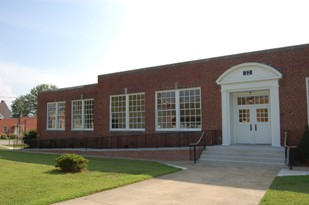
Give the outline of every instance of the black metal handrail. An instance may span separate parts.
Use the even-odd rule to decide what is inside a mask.
[[[40,138],[32,140],[26,140],[25,142],[28,146],[28,148],[80,148],[89,149],[87,148],[96,149],[105,149],[140,148],[149,148],[172,147],[189,147],[190,142],[197,142],[200,137],[202,132],[205,132],[204,140],[206,143],[206,135],[208,145],[212,145],[221,143],[221,130],[202,130],[204,131],[176,132],[159,132],[150,134],[134,133],[130,134],[126,133],[117,135],[94,137],[90,137],[84,136],[85,137],[48,138]]]
[[[294,163],[295,159],[296,151],[298,147],[297,146],[293,146],[287,145],[288,133],[290,131],[286,130],[284,132],[285,136],[284,140],[285,154],[285,163],[287,167],[288,165],[291,171],[293,167],[293,166],[295,162]]]
[[[202,134],[197,142],[193,143],[191,143],[189,144],[190,150],[190,158],[192,155],[192,146],[193,148],[193,158],[195,165],[196,163],[196,162],[200,157],[202,153],[206,148],[206,141],[204,136],[205,134],[204,130],[202,133]],[[198,146],[198,150],[197,148]]]

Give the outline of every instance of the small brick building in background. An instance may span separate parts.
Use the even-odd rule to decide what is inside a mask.
[[[24,132],[34,130],[38,129],[37,128],[37,118],[35,117],[22,117],[20,118],[5,118],[1,120],[0,121],[0,134],[4,134],[8,135],[12,134],[22,137]]]
[[[115,147],[121,143],[125,147],[147,147],[151,141],[159,136],[164,136],[165,144],[176,140],[179,145],[189,143],[185,136],[193,135],[199,136],[202,131],[207,131],[209,135],[213,135],[210,140],[216,135],[216,143],[225,145],[240,144],[268,144],[272,146],[283,146],[285,130],[289,130],[289,143],[294,145],[298,144],[308,120],[309,44],[302,45],[199,60],[146,68],[98,76],[98,83],[40,93],[38,104],[38,133],[40,139],[89,139],[89,145],[105,147]],[[135,145],[124,144],[122,136],[135,138]],[[143,138],[144,142],[139,142],[138,138]]]
[[[35,117],[29,117],[11,118],[12,114],[4,100],[3,99],[0,103],[0,135],[4,134],[7,136],[13,134],[22,137],[22,136],[24,132],[37,129],[37,118]]]

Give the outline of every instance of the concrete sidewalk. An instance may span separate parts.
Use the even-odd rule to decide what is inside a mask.
[[[225,205],[229,204],[242,205],[254,205],[258,204],[280,169],[277,167],[245,167],[205,165],[200,164],[194,165],[192,162],[178,163],[173,162],[172,164],[188,168],[179,172],[167,175],[154,179],[148,180],[130,185],[111,190],[105,191],[88,196],[59,203],[57,205],[97,205],[101,204],[110,205],[125,205],[129,204],[138,205],[158,205],[175,204],[179,205],[190,204],[198,204]]]

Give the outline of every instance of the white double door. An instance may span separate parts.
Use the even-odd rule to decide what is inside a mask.
[[[236,132],[236,143],[243,144],[271,144],[271,135],[270,112],[269,99],[268,95],[261,95],[259,96],[255,96],[237,97],[236,108],[235,124]]]

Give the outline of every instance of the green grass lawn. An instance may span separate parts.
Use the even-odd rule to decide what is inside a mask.
[[[286,176],[282,177],[276,177],[272,184],[261,201],[259,205],[308,205],[309,203],[309,176]]]
[[[55,159],[60,155],[31,153],[18,151],[0,150],[0,204],[50,204],[87,195],[104,190],[115,188],[166,174],[178,171],[179,169],[154,162],[138,160],[132,160],[114,159],[90,157],[86,157],[89,161],[88,171],[74,174],[61,172],[55,168]]]

